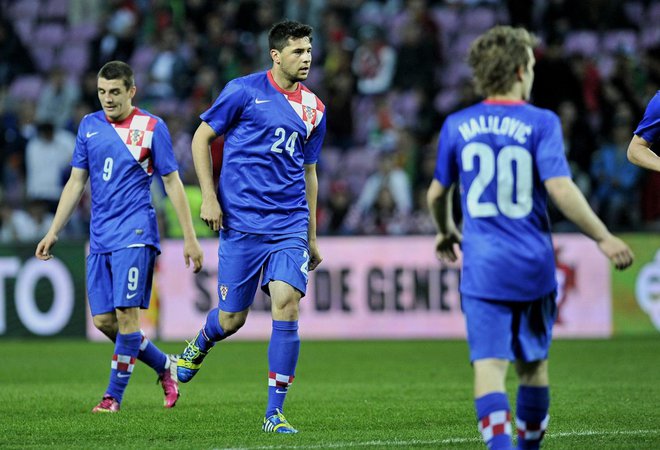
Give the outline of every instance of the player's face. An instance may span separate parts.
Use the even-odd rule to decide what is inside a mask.
[[[136,91],[135,85],[127,89],[123,80],[119,79],[110,80],[103,78],[98,78],[97,83],[97,91],[99,99],[105,114],[111,121],[120,121],[129,116],[132,111],[132,99]]]
[[[283,48],[281,52],[277,52],[280,63],[279,68],[283,75],[292,82],[305,81],[308,76],[312,59],[312,46],[308,37],[304,37],[299,39],[289,39],[287,46]]]
[[[527,51],[528,51],[529,58],[527,66],[523,76],[522,82],[523,86],[523,100],[529,100],[534,79],[534,72],[535,58],[532,49],[528,47]]]

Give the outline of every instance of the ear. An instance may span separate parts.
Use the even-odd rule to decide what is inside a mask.
[[[276,49],[271,49],[270,52],[271,59],[272,59],[274,63],[279,65],[281,61],[280,56],[280,52]]]
[[[134,84],[129,90],[129,98],[133,99],[135,95],[137,90],[137,88]]]
[[[522,81],[523,79],[523,77],[526,71],[526,68],[522,65],[518,67],[516,71],[516,77],[517,81]]]

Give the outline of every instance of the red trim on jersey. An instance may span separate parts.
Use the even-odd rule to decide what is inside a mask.
[[[296,90],[292,91],[287,91],[280,87],[275,81],[272,75],[271,70],[267,70],[267,77],[271,85],[279,92],[288,96],[295,95],[297,94],[300,95],[300,91],[302,87],[302,83],[298,82],[298,86]]]
[[[526,101],[522,100],[504,100],[506,99],[499,100],[491,99],[487,99],[483,101],[484,104],[495,105],[499,104],[500,105],[522,105],[527,103]]]
[[[106,115],[104,115],[105,119],[110,123],[114,125],[120,125],[126,122],[131,120],[133,116],[137,114],[139,110],[139,108],[133,106],[132,108],[133,108],[132,112],[124,119],[120,121],[114,121],[111,119]]]

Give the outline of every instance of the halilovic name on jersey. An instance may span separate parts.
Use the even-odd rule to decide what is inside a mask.
[[[295,92],[287,92],[278,87],[269,72],[261,72],[233,80],[227,84],[210,109],[199,116],[219,135],[225,135],[223,160],[218,189],[222,208],[224,226],[239,231],[260,234],[279,234],[307,231],[309,211],[305,195],[304,165],[317,163],[325,133],[325,105],[301,83]]]
[[[548,293],[556,287],[554,254],[547,211],[547,191],[542,183],[549,178],[571,176],[565,156],[559,118],[550,111],[534,107],[524,102],[490,102],[486,101],[452,114],[445,121],[440,134],[435,178],[446,187],[459,180],[464,220],[463,229],[463,268],[460,291],[468,295],[497,300],[532,300]]]
[[[72,163],[73,167],[84,169],[89,172],[92,204],[90,230],[90,252],[95,253],[104,253],[138,244],[151,245],[159,249],[159,236],[155,211],[151,203],[150,185],[153,172],[166,175],[178,169],[168,129],[161,119],[146,112],[135,108],[129,117],[120,122],[110,122],[101,110],[84,117],[79,127]]]
[[[658,142],[660,142],[660,91],[658,91],[650,101],[647,107],[643,118],[634,133],[636,135],[642,138],[651,144]],[[659,152],[655,148],[654,151]]]

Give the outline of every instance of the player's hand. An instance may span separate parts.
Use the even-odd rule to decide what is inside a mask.
[[[201,206],[200,218],[214,231],[218,231],[223,228],[222,222],[222,218],[223,214],[218,200],[215,197],[211,199],[203,199]]]
[[[600,249],[610,260],[618,270],[622,270],[630,266],[634,261],[634,255],[632,251],[625,242],[613,235],[609,235],[597,243]]]
[[[193,269],[194,273],[198,273],[202,268],[204,256],[200,245],[197,239],[192,239],[184,241],[184,254],[185,264],[188,269],[190,266],[190,259],[193,263]]]
[[[50,253],[50,249],[57,243],[58,237],[55,235],[48,233],[38,244],[35,253],[35,257],[41,260],[46,261],[52,258],[54,256]]]
[[[439,260],[447,262],[455,262],[458,257],[456,250],[456,245],[460,245],[463,236],[457,231],[453,232],[445,233],[436,233],[435,248],[436,256]]]
[[[308,269],[309,271],[313,271],[322,261],[323,259],[318,248],[316,240],[310,240],[309,244],[310,260],[309,258]]]

